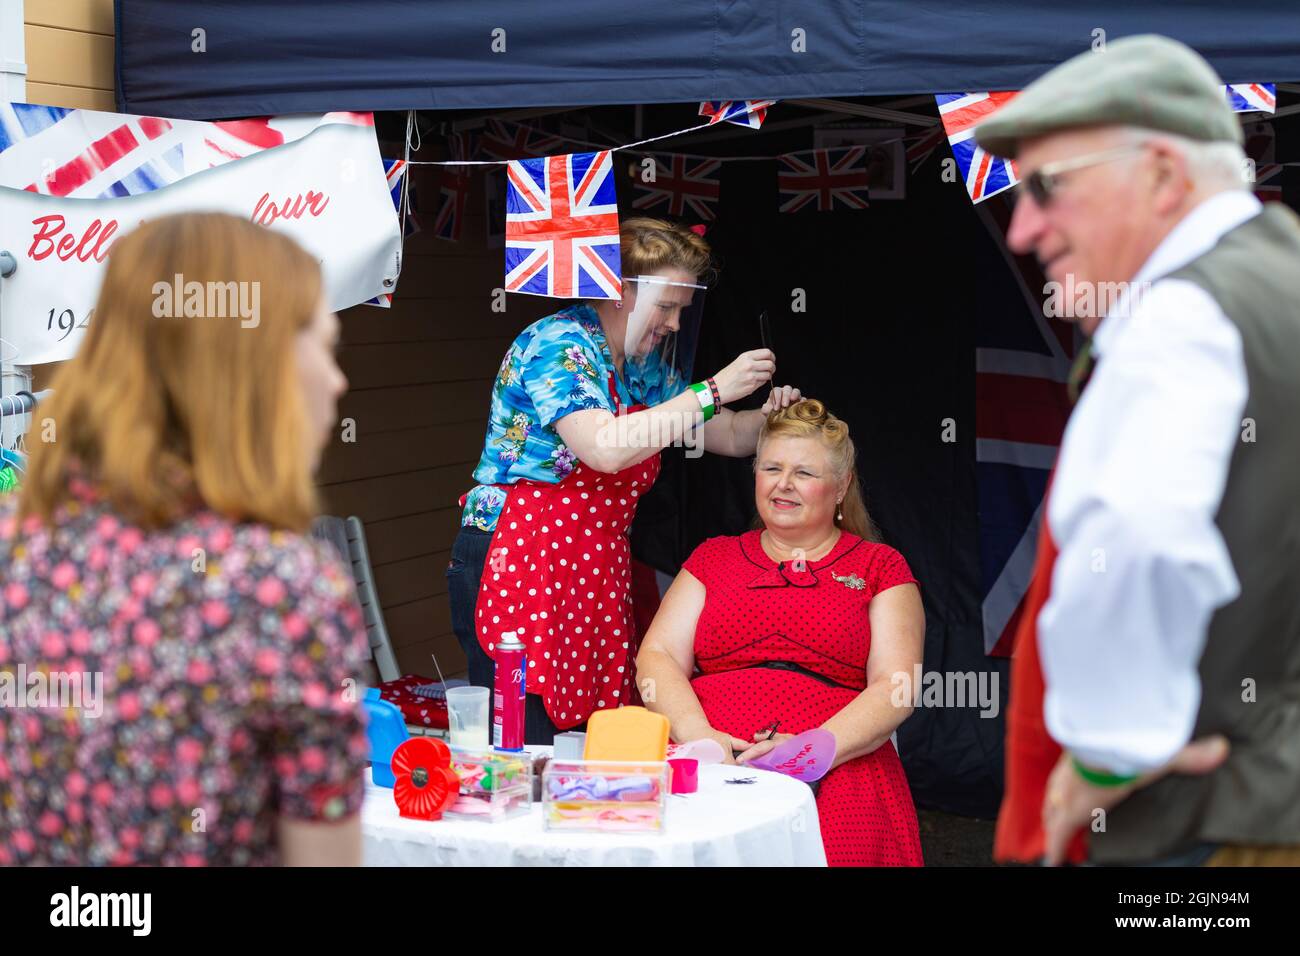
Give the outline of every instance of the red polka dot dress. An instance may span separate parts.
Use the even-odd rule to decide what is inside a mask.
[[[638,647],[631,592],[631,562],[628,535],[639,499],[654,484],[660,470],[659,454],[614,474],[597,472],[579,462],[572,473],[557,484],[521,480],[511,485],[492,541],[475,610],[476,631],[480,644],[491,657],[501,632],[516,630],[527,649],[526,692],[541,696],[554,726],[565,729],[581,724],[596,710],[640,702],[633,680],[633,665]]]
[[[738,536],[709,539],[697,548],[683,567],[706,586],[706,599],[697,624],[694,650],[699,673],[691,683],[712,727],[746,740],[780,720],[780,732],[796,734],[819,726],[855,699],[865,686],[871,639],[868,608],[873,596],[894,586],[916,582],[902,556],[892,548],[844,532],[829,555],[798,570],[771,560],[760,544],[760,530]],[[903,768],[892,742],[887,741],[873,752],[840,765],[820,781],[817,798],[823,840],[830,865],[921,866],[922,862],[918,822]]]

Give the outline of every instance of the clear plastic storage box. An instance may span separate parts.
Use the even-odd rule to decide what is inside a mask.
[[[451,767],[460,779],[460,795],[456,802],[445,812],[445,816],[457,819],[476,819],[495,823],[529,810],[532,804],[532,757],[526,753],[508,753],[491,750],[468,750],[451,748]]]
[[[549,762],[543,775],[543,806],[545,829],[550,830],[627,831],[664,832],[670,784],[670,768],[666,762],[561,760]]]

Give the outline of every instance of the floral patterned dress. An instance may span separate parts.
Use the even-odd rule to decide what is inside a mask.
[[[369,646],[351,582],[332,551],[311,539],[198,511],[169,528],[150,532],[123,519],[81,479],[69,482],[72,496],[48,526],[29,518],[19,527],[13,495],[0,503],[0,865],[240,865],[277,863],[276,822],[280,816],[306,821],[333,821],[359,812],[367,754],[359,684]],[[71,691],[74,675],[82,690],[57,698],[36,690],[56,677]]]

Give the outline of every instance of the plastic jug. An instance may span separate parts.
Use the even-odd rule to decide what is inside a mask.
[[[363,703],[367,718],[367,733],[369,744],[369,758],[372,769],[372,779],[376,785],[390,788],[394,787],[395,779],[391,766],[392,757],[395,751],[409,736],[401,710],[395,705],[380,698],[379,688],[366,688]]]

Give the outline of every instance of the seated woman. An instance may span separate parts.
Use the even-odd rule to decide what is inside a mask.
[[[637,658],[637,678],[649,708],[669,717],[674,741],[714,737],[742,765],[788,737],[819,726],[835,735],[837,746],[832,770],[819,782],[817,800],[824,844],[830,865],[922,865],[917,819],[902,765],[890,737],[911,711],[890,701],[894,673],[912,674],[922,655],[924,619],[918,588],[902,555],[878,541],[862,500],[854,471],[855,453],[846,425],[813,399],[770,412],[757,441],[755,502],[764,529],[707,540],[692,553],[667,593]],[[782,731],[767,742],[767,730],[778,720]]]

